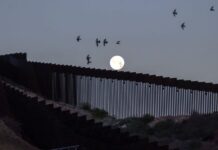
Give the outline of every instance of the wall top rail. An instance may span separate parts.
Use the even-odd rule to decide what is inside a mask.
[[[12,58],[22,59],[27,61],[27,53],[25,53],[19,52],[21,53],[16,53],[10,54],[0,55],[0,59],[8,59],[14,57]]]

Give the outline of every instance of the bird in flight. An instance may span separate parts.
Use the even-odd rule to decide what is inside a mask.
[[[81,37],[79,36],[77,36],[77,39],[76,39],[78,43],[81,39]]]
[[[120,41],[118,41],[115,43],[119,45],[120,43]]]
[[[87,64],[90,64],[91,63],[90,59],[91,59],[90,55],[88,54],[86,58],[87,62]]]
[[[182,29],[183,31],[186,26],[184,21],[181,25],[181,26]]]
[[[173,11],[173,15],[175,18],[177,14],[178,16],[177,10],[175,8]]]
[[[210,11],[215,11],[214,6],[211,6]]]
[[[103,40],[103,45],[106,46],[104,45],[108,44],[108,42],[106,38]]]
[[[96,39],[96,46],[98,47],[100,43],[100,41],[97,37]]]

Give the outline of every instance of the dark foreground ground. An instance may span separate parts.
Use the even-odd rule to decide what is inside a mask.
[[[8,124],[7,126],[5,122],[6,121],[0,120],[0,150],[38,150],[37,148],[31,145],[24,140],[18,135],[9,127],[8,128]]]

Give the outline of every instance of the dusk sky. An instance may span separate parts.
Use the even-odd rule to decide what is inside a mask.
[[[127,71],[160,75],[167,77],[175,77],[181,79],[211,82],[218,83],[218,1],[214,0],[0,0],[0,54],[19,52],[27,52],[29,60],[66,64],[77,66],[106,69],[111,70],[109,63],[110,59],[113,55],[121,55],[125,60],[125,65],[122,71]],[[95,42],[96,37],[102,40],[106,37],[109,42],[104,48],[101,44],[97,49]],[[92,64],[86,65],[86,56],[88,53],[91,57]],[[178,14],[175,18],[172,14],[173,9],[177,9]],[[183,31],[180,26],[184,21],[187,26]],[[75,40],[79,34],[82,39],[79,43]],[[209,11],[211,6],[215,8],[214,12]],[[121,41],[120,45],[114,44],[119,40]]]

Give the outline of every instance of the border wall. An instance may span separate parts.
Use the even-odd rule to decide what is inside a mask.
[[[218,111],[218,85],[216,84],[195,81],[181,80],[174,78],[170,78],[146,74],[139,74],[132,72],[123,72],[95,69],[63,65],[27,61],[26,54],[15,55],[11,55],[10,62],[6,57],[3,66],[10,66],[14,69],[3,71],[3,75],[8,76],[19,81],[19,83],[44,96],[55,101],[60,101],[74,105],[79,105],[85,103],[89,103],[93,109],[95,107],[106,110],[109,114],[118,118],[122,118],[134,116],[139,117],[146,114],[150,114],[156,117],[167,116],[177,116],[190,115],[193,111],[205,114]],[[10,75],[16,71],[17,76],[12,76]],[[1,56],[0,61],[2,61]]]

